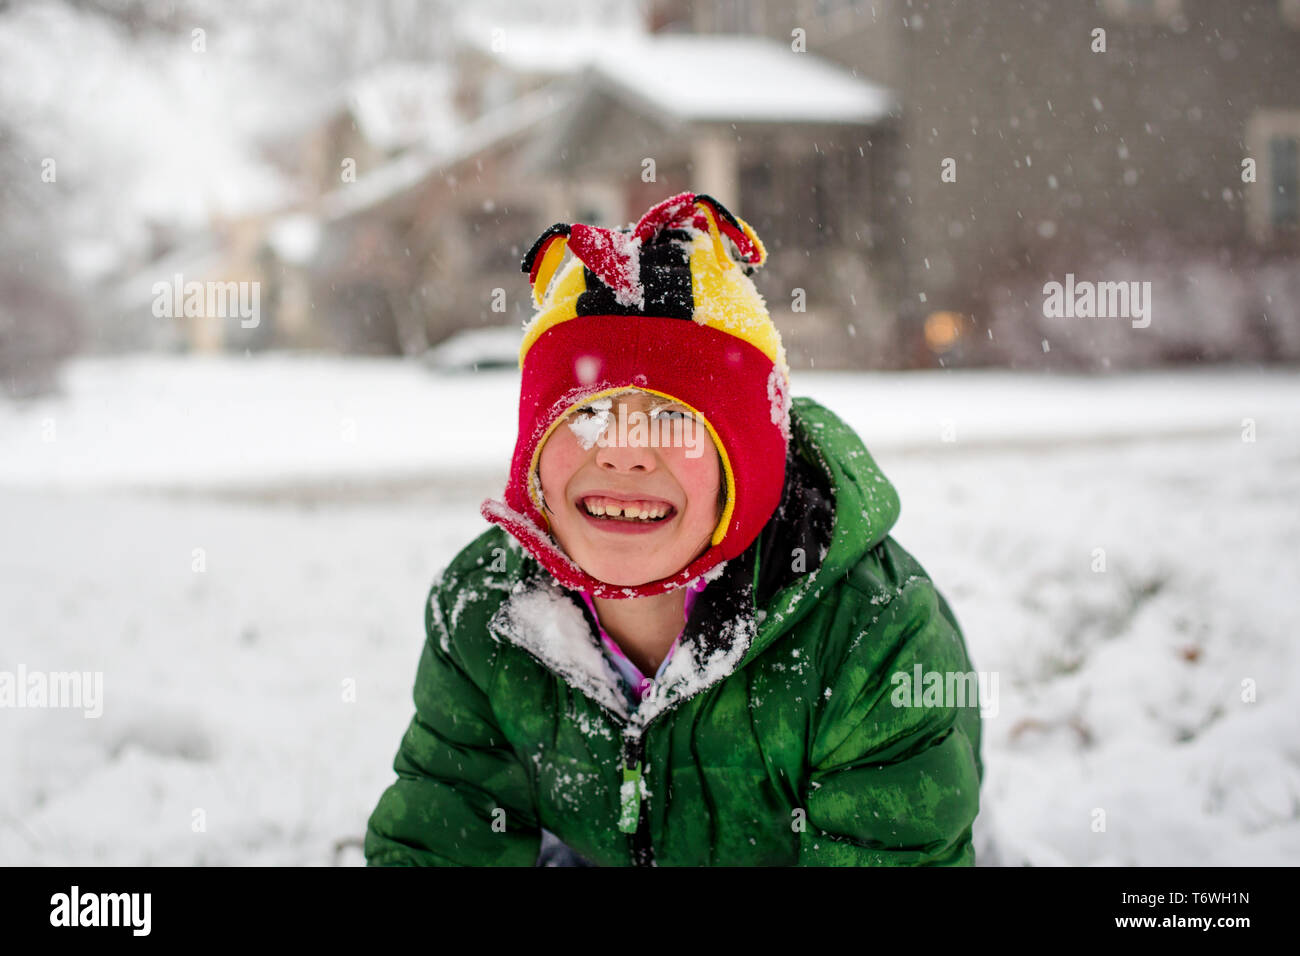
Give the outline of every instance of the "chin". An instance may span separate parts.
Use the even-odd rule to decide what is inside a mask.
[[[588,572],[593,577],[609,585],[617,587],[635,587],[658,579],[667,575],[647,575],[643,569],[638,572],[622,566],[607,568],[596,565]],[[590,566],[583,564],[584,570]]]
[[[671,575],[676,569],[663,570],[661,566],[648,564],[643,555],[632,554],[614,559],[607,555],[599,557],[589,555],[586,560],[576,560],[580,567],[593,577],[609,585],[617,587],[634,587],[661,579]]]

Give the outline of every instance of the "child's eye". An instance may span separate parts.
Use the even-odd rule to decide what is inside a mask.
[[[649,412],[651,418],[659,418],[688,420],[696,418],[690,410],[665,408],[655,408]],[[578,417],[589,417],[600,414],[607,414],[611,413],[611,406],[604,400],[587,405],[581,406],[575,409],[572,414]]]

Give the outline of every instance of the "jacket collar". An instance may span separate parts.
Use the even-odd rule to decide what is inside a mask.
[[[781,508],[789,510],[784,526],[796,528],[795,539],[803,542],[805,571],[792,568],[790,530],[778,530],[762,555],[769,577],[760,566],[760,580],[766,580],[774,591],[759,612],[761,628],[746,661],[758,654],[807,615],[827,591],[888,536],[900,513],[900,501],[896,489],[880,470],[859,437],[841,418],[808,397],[797,397],[792,402],[792,448],[805,481],[796,481],[793,492],[789,486]],[[772,567],[784,564],[790,570],[783,572]],[[815,554],[811,542],[818,541]]]
[[[883,540],[899,514],[898,494],[877,468],[858,437],[839,418],[809,399],[795,398],[792,410],[792,440],[782,501],[756,541],[738,557],[717,566],[706,575],[713,583],[701,593],[679,645],[655,689],[630,713],[617,671],[609,662],[579,593],[564,587],[534,559],[524,560],[519,580],[487,626],[494,639],[514,643],[635,730],[643,729],[653,718],[726,677],[760,653],[807,614],[826,590],[849,570],[863,552]]]
[[[632,712],[620,687],[621,678],[607,658],[579,593],[564,587],[535,562],[525,562],[525,572],[489,622],[488,630],[497,641],[507,641],[522,648],[575,688],[618,716],[631,729],[643,729],[653,718],[734,672],[757,634],[757,621],[753,599],[753,550],[716,567],[710,586],[700,593],[680,643],[653,691]]]

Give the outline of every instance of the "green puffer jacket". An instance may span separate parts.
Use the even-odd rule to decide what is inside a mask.
[[[899,515],[899,498],[855,433],[831,412],[808,398],[795,398],[784,499],[753,546],[718,570],[699,595],[679,647],[650,695],[631,710],[601,649],[595,622],[578,595],[563,588],[499,526],[489,529],[459,553],[435,583],[426,608],[427,637],[414,685],[415,714],[394,761],[398,779],[382,795],[368,822],[364,853],[370,865],[536,865],[544,827],[587,861],[601,865],[971,865],[982,774],[979,702],[900,693],[894,674],[959,672],[974,677],[961,631],[948,605],[917,561],[887,534]]]

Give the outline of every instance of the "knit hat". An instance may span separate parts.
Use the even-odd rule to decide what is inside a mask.
[[[507,529],[563,586],[609,599],[648,596],[683,587],[743,551],[755,540],[781,500],[790,430],[789,374],[782,341],[750,276],[767,259],[764,247],[751,227],[709,196],[681,193],[654,206],[634,225],[611,229],[579,224],[555,224],[541,234],[522,261],[522,269],[529,274],[537,310],[525,327],[520,351],[521,387],[518,436],[503,500],[487,499],[480,510],[485,518]],[[674,575],[631,588],[594,579],[557,546],[543,513],[538,468],[541,448],[555,427],[575,408],[631,388],[643,390],[688,407],[706,428],[721,457],[725,491],[724,510],[704,553]],[[567,250],[574,258],[560,271]]]

